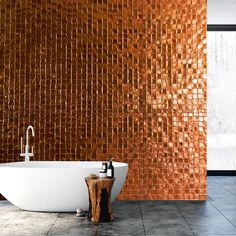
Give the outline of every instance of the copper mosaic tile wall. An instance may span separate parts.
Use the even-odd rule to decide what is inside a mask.
[[[0,92],[1,125],[0,142],[0,162],[19,161],[20,137],[24,135],[27,125],[32,124],[35,128],[35,140],[31,140],[35,146],[35,160],[107,160],[109,153],[115,161],[129,162],[128,178],[119,199],[206,199],[206,0],[200,0],[81,0],[75,1],[17,0],[13,1],[1,0],[0,5]]]

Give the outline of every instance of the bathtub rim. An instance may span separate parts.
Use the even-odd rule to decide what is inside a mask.
[[[79,168],[86,169],[91,169],[89,168],[96,169],[102,169],[102,162],[107,162],[105,161],[32,161],[34,160],[27,162],[23,161],[13,162],[4,163],[0,163],[0,169],[3,168],[15,168],[19,169],[23,168],[30,169],[81,169]],[[116,168],[128,168],[128,163],[120,162],[112,162],[115,169]],[[85,164],[90,164],[89,163],[93,165],[87,165]],[[37,164],[41,164],[42,165],[37,165]],[[82,165],[77,165],[80,164]]]

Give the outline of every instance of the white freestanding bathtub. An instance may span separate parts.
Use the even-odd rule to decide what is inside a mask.
[[[76,161],[72,162],[62,161],[30,161],[28,162],[17,162],[0,164],[0,193],[8,200],[16,206],[22,209],[32,211],[59,212],[72,212],[79,208],[86,210],[88,209],[88,196],[87,187],[84,178],[91,174],[98,174],[98,172],[102,166],[102,162],[96,162]],[[111,200],[112,202],[120,192],[125,181],[129,164],[113,162],[115,177],[116,179],[113,186]]]

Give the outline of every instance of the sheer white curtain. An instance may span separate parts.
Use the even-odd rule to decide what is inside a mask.
[[[208,170],[236,170],[236,32],[214,32],[210,31],[207,35],[208,59],[208,81],[207,79],[208,87],[207,106],[208,126],[208,143],[207,164]]]
[[[208,111],[208,133],[236,133],[236,32],[208,32],[207,36],[208,40],[207,44],[208,50],[208,97],[207,96],[208,101],[207,105]]]

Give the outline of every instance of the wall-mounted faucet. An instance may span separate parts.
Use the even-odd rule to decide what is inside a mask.
[[[33,147],[32,145],[32,150],[30,153],[29,150],[29,143],[28,139],[29,135],[29,130],[33,131],[32,132],[32,136],[34,136],[34,130],[33,126],[29,125],[26,130],[26,139],[25,152],[23,152],[23,139],[21,136],[21,151],[20,155],[21,157],[23,156],[25,157],[25,161],[29,161],[29,157],[31,157],[35,154],[33,154]]]

